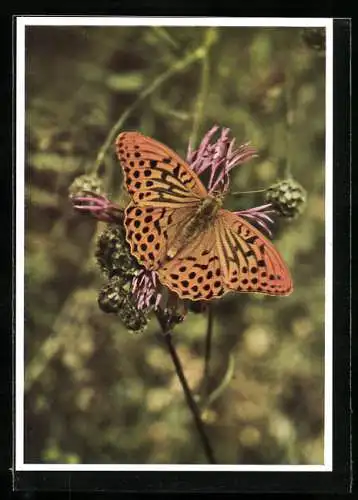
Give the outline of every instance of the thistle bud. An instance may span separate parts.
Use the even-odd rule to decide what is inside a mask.
[[[306,191],[298,182],[292,179],[285,179],[269,187],[266,192],[265,197],[267,202],[272,204],[273,208],[279,212],[283,216],[289,218],[294,218],[301,214],[304,208],[306,201]]]
[[[103,273],[110,277],[115,275],[119,275],[127,278],[127,281],[131,281],[132,279],[140,269],[137,262],[130,252],[129,246],[126,240],[124,226],[117,224],[108,224],[106,228],[98,238],[95,255],[98,264]]]
[[[85,174],[75,178],[69,188],[69,197],[76,197],[85,196],[89,193],[100,195],[102,195],[104,192],[101,179],[95,174]]]
[[[306,45],[309,48],[322,53],[325,49],[325,29],[317,27],[318,28],[311,28],[302,30],[301,35],[303,41]]]
[[[148,321],[148,314],[144,311],[138,309],[136,302],[131,293],[129,283],[123,276],[115,276],[110,279],[108,283],[101,288],[98,297],[98,302],[99,306],[104,312],[116,314],[128,330],[135,332],[141,332],[146,328]]]

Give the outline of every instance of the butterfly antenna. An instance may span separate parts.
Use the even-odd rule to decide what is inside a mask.
[[[222,180],[223,184],[223,192],[225,193],[228,191],[230,184],[229,172],[225,164],[224,169],[224,176]]]
[[[257,193],[264,192],[267,190],[265,189],[259,189],[257,190],[241,191],[231,192],[230,195],[235,195],[248,194],[252,194]]]

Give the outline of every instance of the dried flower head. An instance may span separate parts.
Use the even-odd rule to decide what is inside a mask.
[[[130,288],[130,284],[123,276],[113,276],[101,289],[98,296],[98,303],[103,312],[116,314],[126,327],[129,330],[135,332],[141,332],[146,328],[148,321],[148,311],[139,309],[133,299]]]
[[[75,209],[82,212],[90,213],[100,221],[108,222],[107,226],[98,238],[95,256],[102,273],[108,278],[108,282],[101,288],[98,298],[99,307],[105,312],[116,314],[130,331],[143,331],[147,325],[149,313],[153,310],[157,311],[170,326],[182,322],[186,314],[186,309],[178,297],[167,289],[156,279],[156,275],[143,268],[131,254],[126,238],[123,223],[123,211],[118,205],[110,201],[107,197],[90,192],[81,192],[81,196],[71,196],[71,200]]]
[[[314,50],[318,52],[325,52],[326,38],[325,28],[315,27],[317,28],[306,28],[301,30],[301,36],[303,41],[307,47]]]
[[[133,279],[141,269],[135,258],[130,254],[129,247],[126,241],[124,228],[122,224],[114,223],[113,222],[108,224],[97,240],[97,247],[95,253],[95,257],[100,268],[105,275],[110,278],[116,275],[125,278],[129,281]]]

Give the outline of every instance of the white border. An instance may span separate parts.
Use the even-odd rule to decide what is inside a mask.
[[[69,26],[143,26],[151,25],[168,26],[216,26],[235,27],[239,26],[252,27],[326,27],[332,20],[324,18],[247,18],[225,17],[142,17],[129,17],[124,16],[118,17],[84,17],[68,16],[64,17],[48,16],[41,16],[25,17],[19,16],[17,19],[18,25],[54,26],[58,25]]]
[[[332,305],[333,225],[333,20],[317,18],[230,18],[146,17],[142,18],[120,17],[58,17],[52,16],[34,17],[18,16],[16,20],[16,153],[16,309],[15,313],[16,327],[16,392],[15,399],[16,409],[15,432],[15,471],[22,471],[177,471],[181,470],[196,471],[315,471],[332,472],[332,364],[333,360],[332,343]],[[24,464],[24,275],[24,225],[25,177],[24,173],[25,121],[25,26],[143,26],[150,25],[173,26],[197,26],[292,27],[326,27],[326,142],[325,181],[325,319],[325,398],[324,435],[324,465],[214,465],[170,464],[164,465],[130,464]]]
[[[324,462],[329,471],[333,470],[333,359],[333,20],[326,25],[326,132],[325,155],[325,370],[324,374],[325,378],[324,401],[325,412],[324,413]]]

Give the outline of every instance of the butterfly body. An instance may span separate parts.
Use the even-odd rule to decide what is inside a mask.
[[[117,153],[123,167],[127,189],[132,199],[126,209],[124,221],[127,239],[132,253],[141,265],[151,271],[156,271],[161,282],[182,298],[194,300],[208,300],[219,297],[230,291],[255,292],[273,295],[288,295],[292,290],[292,282],[288,270],[279,254],[272,244],[262,233],[243,218],[222,208],[223,195],[208,193],[198,176],[176,153],[160,143],[137,132],[123,132],[116,138]]]
[[[213,223],[222,204],[221,199],[210,195],[198,202],[198,206],[194,212],[192,217],[187,223],[184,227],[182,237],[183,243],[187,244],[197,237],[200,237],[200,234],[204,231]]]

